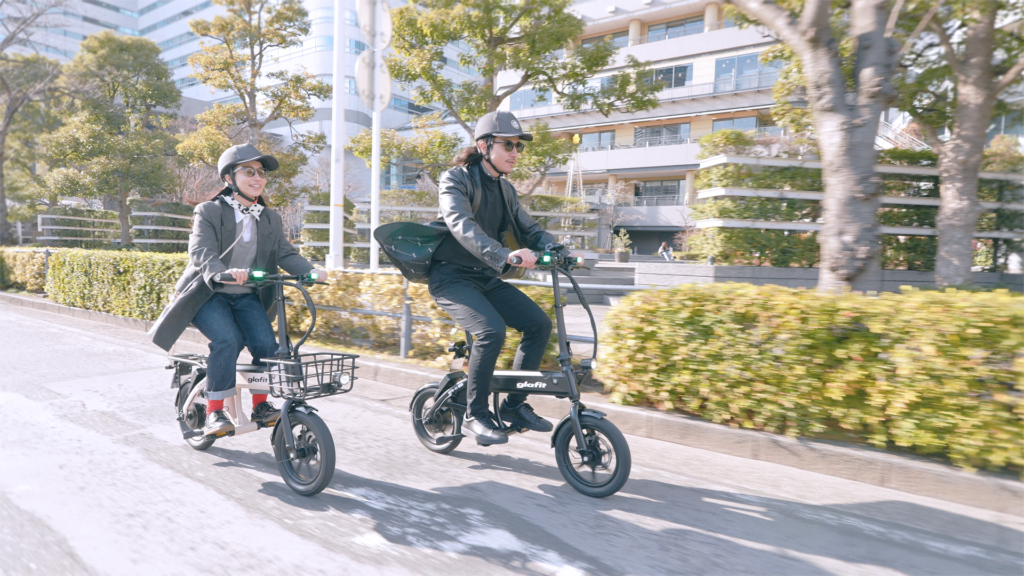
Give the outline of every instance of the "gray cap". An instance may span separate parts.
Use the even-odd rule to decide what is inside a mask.
[[[275,157],[261,154],[257,148],[250,144],[234,145],[223,152],[218,161],[218,170],[221,177],[228,174],[234,166],[245,162],[254,161],[259,161],[267,171],[273,171],[279,169],[279,162]]]
[[[533,137],[531,134],[523,131],[519,122],[515,116],[510,112],[506,111],[497,111],[486,114],[478,120],[475,129],[474,140],[479,140],[488,136],[511,137],[518,137],[523,141],[532,141]]]

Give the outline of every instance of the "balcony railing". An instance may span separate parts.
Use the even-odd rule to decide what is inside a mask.
[[[632,39],[632,45],[644,44],[666,40],[729,28],[736,26],[730,21],[725,20],[712,24],[697,26],[685,26],[675,29],[655,32],[646,36]]]
[[[621,206],[643,207],[662,206],[678,206],[684,203],[680,198],[679,194],[673,194],[669,195],[636,196],[630,201],[622,202],[617,205]]]
[[[587,152],[642,148],[688,144],[696,144],[701,137],[712,132],[701,132],[686,135],[636,138],[632,140],[625,140],[607,144],[594,145],[580,144],[579,152]],[[777,126],[767,126],[748,131],[758,138],[769,137],[779,137],[784,135],[784,128]]]
[[[724,93],[745,91],[769,88],[773,86],[778,77],[778,71],[772,70],[755,74],[719,79],[712,83],[696,84],[673,88],[665,88],[658,93],[660,101],[668,101],[707,96]],[[567,111],[560,103],[547,103],[536,107],[519,109],[513,111],[518,118],[529,118],[554,115],[566,113],[589,112],[595,109],[587,103],[577,111]]]

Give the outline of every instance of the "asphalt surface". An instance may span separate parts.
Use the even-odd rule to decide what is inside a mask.
[[[0,402],[7,420],[0,441],[0,574],[180,574],[197,569],[220,573],[363,574],[1020,574],[1024,572],[1024,519],[791,468],[628,435],[633,458],[632,477],[620,493],[602,500],[587,499],[566,485],[557,469],[547,434],[515,435],[506,446],[484,448],[467,441],[449,456],[431,454],[415,440],[407,410],[410,390],[361,379],[351,394],[313,401],[332,431],[338,454],[333,484],[312,499],[291,493],[279,476],[266,431],[219,440],[206,452],[193,451],[180,437],[163,353],[133,330],[0,304]],[[198,351],[198,345],[185,344],[177,351]]]

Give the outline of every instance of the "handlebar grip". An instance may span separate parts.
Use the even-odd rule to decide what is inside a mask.
[[[234,282],[234,276],[226,272],[222,272],[217,274],[213,276],[213,281],[221,283],[228,282]]]
[[[513,256],[509,258],[509,263],[513,265],[518,265],[522,263],[523,261],[521,257],[517,256]]]

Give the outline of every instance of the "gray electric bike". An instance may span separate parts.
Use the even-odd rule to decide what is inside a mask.
[[[521,433],[527,430],[504,423],[498,416],[500,394],[525,392],[569,399],[569,412],[554,428],[551,440],[559,470],[569,485],[581,493],[593,497],[606,497],[620,490],[627,481],[631,466],[630,452],[624,434],[599,411],[587,408],[580,400],[580,387],[596,367],[597,333],[594,317],[578,284],[572,276],[571,270],[582,266],[582,262],[558,250],[538,254],[537,269],[550,270],[554,301],[560,370],[554,371],[496,370],[490,385],[493,401],[493,418],[506,433]],[[443,454],[453,451],[464,438],[461,427],[467,410],[467,375],[462,369],[470,353],[473,338],[467,333],[467,340],[451,344],[447,350],[454,353],[450,371],[441,381],[426,384],[416,392],[410,404],[413,428],[420,442],[431,451]],[[594,351],[591,358],[582,360],[577,367],[573,365],[571,348],[566,336],[559,279],[560,273],[568,279],[589,316],[594,335]]]
[[[205,388],[207,356],[194,354],[170,355],[168,369],[173,369],[172,387],[178,390],[174,401],[182,436],[195,450],[206,450],[219,438],[247,433],[272,427],[271,442],[282,478],[291,489],[302,495],[316,495],[329,485],[335,469],[335,449],[331,432],[307,400],[350,392],[353,386],[356,354],[320,353],[301,354],[299,350],[316,325],[316,308],[304,286],[315,284],[323,271],[314,271],[308,275],[265,274],[258,271],[250,271],[248,286],[272,285],[275,293],[279,347],[274,357],[263,359],[263,365],[237,364],[236,395],[224,400],[225,411],[235,428],[218,436],[204,435],[206,409]],[[311,317],[310,326],[299,340],[293,344],[288,337],[283,286],[296,287],[303,296]],[[248,420],[242,399],[242,390],[269,390],[271,395],[285,400],[279,410],[254,421]],[[214,277],[215,282],[232,281],[232,276],[222,273]]]

